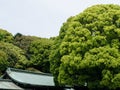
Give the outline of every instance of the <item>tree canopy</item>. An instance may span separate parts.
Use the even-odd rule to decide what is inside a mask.
[[[25,52],[28,51],[30,45],[32,41],[39,39],[40,39],[40,38],[33,36],[27,36],[20,34],[22,33],[17,33],[14,37],[14,45],[15,45],[19,47],[25,51]]]
[[[93,90],[93,89],[100,88],[104,88],[115,89],[119,87],[120,80],[120,6],[111,4],[102,4],[100,5],[95,5],[91,7],[88,8],[81,13],[75,16],[70,17],[63,25],[60,30],[59,36],[55,39],[55,43],[53,47],[53,50],[50,57],[51,67],[51,71],[55,77],[55,80],[57,84],[62,85],[83,85],[87,83],[89,88]]]
[[[28,61],[26,57],[25,58],[25,54],[23,50],[16,46],[10,43],[2,42],[0,42],[0,48],[1,52],[0,53],[2,57],[1,56],[1,60],[5,61],[3,62],[7,64],[8,65],[4,65],[5,69],[8,67],[25,68],[23,69],[25,69],[27,65]]]
[[[49,57],[51,51],[51,47],[53,44],[53,40],[51,39],[42,38],[37,40],[36,40],[31,43],[29,47],[28,54],[30,61],[30,66],[34,67],[34,68],[39,70],[43,72],[49,73],[50,72],[50,68]]]
[[[0,29],[0,41],[11,43],[13,43],[13,39],[14,41],[13,36],[13,35],[7,31],[2,29]]]
[[[5,69],[8,67],[20,68],[34,71],[39,72],[41,71],[44,72],[50,73],[50,69],[49,56],[51,51],[51,47],[55,38],[54,36],[53,38],[51,37],[50,39],[37,37],[35,36],[27,36],[20,34],[22,33],[17,33],[14,37],[12,34],[5,30],[1,29],[0,30],[0,76],[3,72],[4,74]]]

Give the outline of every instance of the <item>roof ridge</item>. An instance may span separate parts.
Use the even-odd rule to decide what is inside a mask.
[[[50,73],[38,72],[36,72],[25,70],[13,68],[8,67],[10,68],[7,68],[7,71],[12,71],[21,72],[34,74],[45,75],[50,76],[54,76]]]

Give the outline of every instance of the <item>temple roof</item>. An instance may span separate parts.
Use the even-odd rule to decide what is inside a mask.
[[[0,90],[2,89],[3,90],[3,89],[6,90],[25,90],[16,85],[10,80],[6,79],[0,79]]]
[[[9,78],[18,83],[27,85],[36,86],[55,86],[54,79],[53,81],[53,76],[51,74],[41,73],[37,73],[29,71],[17,69],[12,68],[8,68],[6,71],[6,72],[9,77]]]

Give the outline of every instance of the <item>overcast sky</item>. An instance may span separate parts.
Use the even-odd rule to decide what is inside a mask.
[[[120,4],[120,0],[0,0],[0,28],[4,29],[13,34],[14,35],[17,33],[22,33],[20,34],[27,35],[36,36],[49,38],[50,37],[56,36],[59,34],[60,28],[65,21],[71,16],[77,15],[88,7],[98,4]]]

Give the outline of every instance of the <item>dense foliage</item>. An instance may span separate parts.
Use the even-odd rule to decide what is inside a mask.
[[[19,47],[26,52],[27,50],[28,52],[28,49],[32,41],[39,39],[40,39],[40,38],[33,36],[26,36],[19,33],[17,33],[14,37],[14,44]]]
[[[24,50],[22,50],[18,47],[10,43],[0,42],[0,50],[4,52],[6,56],[7,59],[4,59],[8,61],[6,63],[8,64],[5,66],[4,67],[10,66],[9,67],[25,68],[23,69],[25,69],[27,65],[27,61],[28,61],[26,57],[25,58],[25,53],[22,51]]]
[[[55,45],[53,46],[53,50],[50,57],[51,65],[51,71],[55,77],[55,80],[57,84],[62,85],[84,85],[86,82],[90,90],[91,89],[106,88],[113,89],[120,88],[120,84],[119,86],[120,80],[120,6],[116,5],[97,5],[90,7],[83,12],[75,16],[71,17],[65,22],[61,28],[59,36],[57,37],[55,41]]]
[[[5,71],[7,67],[20,68],[34,71],[38,72],[42,71],[44,72],[48,72],[46,73],[50,72],[49,55],[51,50],[50,50],[53,43],[54,38],[48,39],[38,37],[34,36],[26,36],[19,33],[17,33],[14,37],[12,34],[5,30],[1,29],[0,30],[0,76]]]
[[[53,43],[53,40],[43,38],[38,40],[33,41],[29,47],[28,53],[30,60],[30,66],[34,67],[34,68],[39,70],[43,72],[48,72],[46,73],[50,72],[50,68],[49,57],[51,51],[51,47]]]
[[[1,29],[0,30],[0,41],[11,43],[13,43],[13,39],[14,41],[12,34],[5,30]]]
[[[14,39],[13,35],[7,31],[2,29],[0,29],[0,74],[2,74],[8,66],[9,67],[24,68],[25,69],[27,65],[27,58],[25,56],[25,52],[24,54],[23,50],[18,47],[14,45],[13,46]]]
[[[44,72],[48,72],[46,73],[50,72],[49,56],[51,50],[50,50],[53,43],[54,38],[50,38],[50,39],[43,38],[32,36],[26,36],[19,33],[17,33],[14,37],[14,44],[19,47],[23,50],[24,50],[25,54],[25,55],[29,61],[28,62],[26,70],[27,69],[38,70]]]

